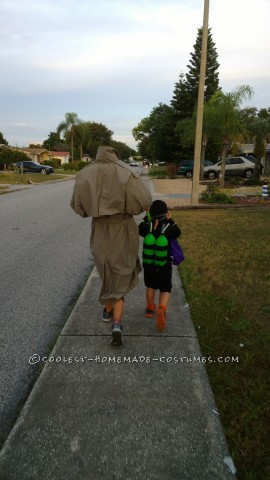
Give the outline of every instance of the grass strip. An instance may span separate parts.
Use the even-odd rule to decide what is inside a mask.
[[[46,175],[38,174],[24,173],[21,178],[21,174],[17,174],[14,172],[5,171],[1,171],[0,174],[0,184],[5,185],[23,185],[28,183],[28,179],[34,183],[42,183],[50,181],[58,180],[67,178],[65,174],[60,175],[52,174]]]
[[[270,339],[270,209],[249,208],[237,210],[186,210],[173,212],[173,217],[182,230],[181,242],[186,258],[180,268],[180,272],[190,309],[192,318],[198,337],[203,355],[214,359],[220,357],[238,357],[239,362],[219,363],[205,363],[207,372],[219,411],[228,444],[236,466],[238,480],[263,480],[270,479],[269,415],[270,411],[269,395],[270,387],[269,365]]]

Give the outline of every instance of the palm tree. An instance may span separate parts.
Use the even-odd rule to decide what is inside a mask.
[[[252,120],[250,127],[251,134],[253,135],[254,149],[254,155],[256,159],[254,173],[254,178],[260,179],[260,175],[261,157],[265,156],[266,150],[266,142],[269,138],[270,134],[270,118],[265,118],[257,116]]]
[[[74,137],[74,130],[75,126],[81,123],[81,120],[79,119],[77,114],[73,112],[67,112],[65,115],[65,121],[61,122],[58,126],[57,129],[57,133],[59,134],[64,133],[64,136],[70,136],[71,150],[71,158],[73,164],[74,158],[74,147],[73,143]]]
[[[204,108],[204,124],[203,128],[207,138],[211,138],[222,145],[222,160],[220,176],[220,186],[224,188],[225,165],[225,161],[229,148],[241,141],[246,131],[242,117],[240,107],[244,100],[248,99],[252,96],[253,92],[252,88],[247,85],[243,85],[231,92],[226,94],[220,91],[217,91],[206,104]]]
[[[79,144],[80,157],[80,161],[82,161],[83,151],[83,146],[84,148],[89,145],[90,141],[90,132],[88,123],[84,122],[79,123],[79,124],[74,126],[74,137],[75,141],[77,140]]]

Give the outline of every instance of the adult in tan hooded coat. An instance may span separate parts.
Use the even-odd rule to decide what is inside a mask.
[[[132,216],[137,215],[150,206],[152,201],[151,194],[142,182],[138,174],[130,167],[121,161],[115,149],[111,147],[102,146],[98,148],[95,162],[79,172],[76,178],[71,204],[74,211],[83,217],[93,217],[91,231],[90,246],[98,272],[102,281],[102,285],[99,300],[105,307],[103,313],[103,320],[108,321],[113,317],[112,345],[121,345],[122,321],[124,301],[125,295],[138,284],[138,274],[141,270],[138,254],[139,240],[138,227]]]

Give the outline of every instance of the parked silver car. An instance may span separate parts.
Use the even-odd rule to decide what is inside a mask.
[[[239,156],[237,157],[227,157],[225,165],[225,176],[243,176],[246,178],[251,178],[253,175],[255,166],[253,162],[244,157]],[[221,169],[221,160],[219,162],[213,165],[204,168],[204,176],[209,179],[212,180],[219,176]]]

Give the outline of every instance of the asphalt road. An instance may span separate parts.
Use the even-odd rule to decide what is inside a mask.
[[[0,373],[0,443],[6,438],[36,379],[40,372],[41,365],[29,365],[29,358],[34,354],[46,355],[50,352],[90,272],[92,265],[92,259],[89,247],[90,219],[81,219],[69,206],[74,180],[55,183],[36,185],[21,191],[17,191],[0,196],[0,238],[1,244],[0,257],[1,261],[0,276]]]

